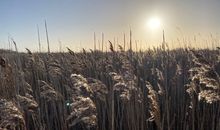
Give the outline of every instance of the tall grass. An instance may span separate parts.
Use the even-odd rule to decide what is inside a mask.
[[[169,48],[156,48],[138,52],[133,52],[131,45],[129,51],[125,51],[123,47],[119,45],[119,51],[110,43],[110,48],[111,52],[89,51],[84,50],[80,53],[76,53],[68,48],[69,53],[33,53],[27,49],[27,54],[10,51],[1,51],[0,72],[0,129],[31,130],[117,130],[204,130],[208,129],[215,130],[220,130],[220,80],[219,76],[220,72],[220,67],[219,52],[216,50],[205,50],[183,49],[169,50]]]

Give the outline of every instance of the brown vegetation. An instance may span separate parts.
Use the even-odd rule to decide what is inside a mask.
[[[111,43],[110,48],[111,52],[92,51],[88,52],[84,50],[80,53],[75,53],[68,48],[69,53],[33,53],[27,49],[28,54],[13,52],[1,52],[0,65],[0,129],[15,130],[117,130],[208,130],[220,130],[220,67],[219,52],[216,50],[202,50],[186,49],[168,50],[157,48],[143,52],[138,52],[126,51],[120,46],[117,52]]]

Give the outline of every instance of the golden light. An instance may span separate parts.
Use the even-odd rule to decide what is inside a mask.
[[[161,23],[160,19],[156,17],[152,17],[151,20],[150,18],[147,24],[147,25],[150,29],[154,30],[158,29],[161,25]]]

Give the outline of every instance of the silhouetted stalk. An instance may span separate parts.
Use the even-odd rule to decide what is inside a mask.
[[[104,33],[102,33],[102,53],[104,50],[103,51],[104,48]]]
[[[45,25],[46,35],[48,48],[48,53],[50,53],[50,51],[49,38],[48,33],[46,19],[45,21]]]
[[[40,37],[39,28],[37,24],[37,29],[38,39],[39,51],[40,53],[41,51],[41,44]]]

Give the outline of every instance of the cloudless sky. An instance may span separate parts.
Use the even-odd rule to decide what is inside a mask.
[[[46,49],[46,40],[44,24],[45,19],[47,22],[50,42],[52,51],[57,51],[59,47],[58,41],[61,41],[63,50],[68,46],[74,50],[78,50],[83,47],[87,49],[93,47],[93,33],[96,32],[97,38],[97,44],[101,37],[101,32],[104,32],[105,36],[105,41],[109,40],[113,41],[114,37],[119,43],[123,43],[123,33],[126,33],[128,42],[129,28],[132,27],[133,37],[134,40],[139,40],[139,45],[141,42],[143,47],[154,45],[158,45],[162,40],[162,30],[165,29],[166,38],[170,43],[180,37],[185,37],[197,35],[201,37],[208,37],[211,33],[219,39],[220,25],[220,0],[0,0],[0,48],[8,48],[8,36],[12,37],[17,42],[19,50],[23,51],[25,47],[37,52],[38,48],[37,31],[37,23],[40,30],[41,43],[45,51]],[[152,31],[146,27],[146,24],[151,17],[158,17],[161,21],[161,27]]]

